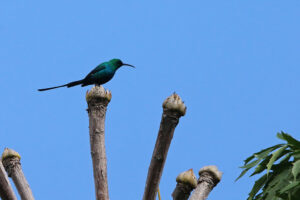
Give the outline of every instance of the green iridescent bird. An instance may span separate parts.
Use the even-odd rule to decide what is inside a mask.
[[[38,89],[38,91],[44,91],[58,88],[63,87],[72,87],[77,85],[81,85],[82,87],[93,84],[97,85],[101,85],[111,80],[113,77],[116,71],[122,66],[129,66],[135,68],[132,65],[123,63],[120,59],[113,59],[107,62],[104,62],[99,65],[88,74],[84,79],[76,81],[71,82],[63,85],[47,88],[42,89]]]

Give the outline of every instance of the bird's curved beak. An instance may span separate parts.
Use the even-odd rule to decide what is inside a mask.
[[[125,64],[122,65],[129,66],[135,68],[135,66],[128,64],[123,63]]]

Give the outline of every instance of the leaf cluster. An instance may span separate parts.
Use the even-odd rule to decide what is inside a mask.
[[[247,200],[300,200],[300,142],[288,134],[283,132],[281,132],[276,134],[278,138],[285,141],[286,143],[276,145],[262,150],[252,155],[245,160],[244,161],[244,165],[240,167],[243,169],[243,170],[239,176],[236,180],[237,180],[247,173],[250,169],[254,168],[254,172],[249,176],[251,176],[265,172],[255,183],[251,191]]]

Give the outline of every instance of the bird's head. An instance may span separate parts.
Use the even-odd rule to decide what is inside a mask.
[[[113,59],[109,61],[115,68],[116,66],[116,69],[120,68],[122,66],[129,66],[135,68],[133,65],[123,63],[120,59]]]

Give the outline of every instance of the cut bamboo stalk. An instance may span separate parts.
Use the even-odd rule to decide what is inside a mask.
[[[155,200],[157,194],[158,188],[166,159],[169,147],[176,127],[179,121],[180,117],[185,115],[186,107],[179,96],[175,93],[167,98],[163,103],[163,112],[159,130],[156,142],[148,172],[145,189],[143,197],[143,200]]]
[[[34,200],[33,194],[22,170],[20,160],[21,158],[19,154],[15,151],[11,149],[5,148],[5,149],[2,155],[2,162],[5,169],[9,177],[11,177],[15,185],[22,200]]]
[[[184,172],[183,172],[177,176],[176,181],[177,183],[173,193],[172,194],[173,200],[187,200],[189,197],[192,190],[196,188],[197,184],[197,180],[195,175],[192,169],[189,170]]]
[[[0,195],[1,199],[6,200],[17,200],[17,199],[14,193],[11,185],[6,172],[3,166],[2,161],[0,163]]]
[[[208,166],[204,167],[199,170],[199,176],[198,183],[196,188],[193,192],[191,196],[190,200],[206,200],[209,194],[212,190],[220,181],[222,177],[222,172],[219,171],[217,167],[212,165],[213,166]]]
[[[111,99],[111,93],[103,88],[102,86],[94,86],[86,95],[86,99],[88,106],[89,124],[90,146],[91,154],[93,165],[93,171],[95,188],[96,198],[98,200],[109,200],[108,186],[107,175],[107,161],[105,147],[105,118],[106,114],[107,106]]]

